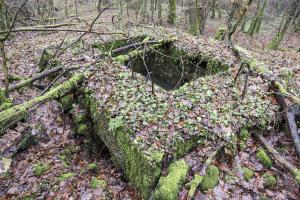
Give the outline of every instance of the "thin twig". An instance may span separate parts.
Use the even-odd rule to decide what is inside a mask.
[[[60,51],[57,55],[57,57],[61,56],[66,50],[76,44],[87,34],[91,32],[94,25],[97,20],[98,20],[102,13],[110,7],[112,6],[110,5],[107,6],[101,10],[97,16],[92,22],[89,27],[87,32],[85,32],[77,38],[74,42],[69,45],[68,45]]]
[[[18,16],[20,12],[25,5],[28,1],[29,0],[25,0],[21,6],[20,6],[18,10],[15,14],[13,18],[12,22],[7,33],[5,37],[0,39],[0,40],[4,41],[8,40],[7,39],[10,35],[12,31]]]

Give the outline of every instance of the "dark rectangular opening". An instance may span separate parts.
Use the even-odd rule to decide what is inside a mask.
[[[167,44],[157,50],[152,49],[143,55],[136,56],[126,63],[125,62],[126,66],[134,71],[143,75],[148,79],[151,77],[155,84],[159,85],[159,86],[168,91],[177,89],[186,83],[205,75],[211,74],[211,70],[208,69],[209,61],[204,59],[202,56],[194,56],[188,55],[177,48],[171,44]]]

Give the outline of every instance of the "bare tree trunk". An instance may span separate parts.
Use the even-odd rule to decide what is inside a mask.
[[[65,6],[65,10],[64,8],[65,12],[65,15],[66,17],[69,16],[68,9],[68,0],[64,0]]]
[[[118,20],[118,28],[120,29],[122,25],[123,13],[123,4],[122,0],[118,0],[119,11]]]
[[[187,2],[188,7],[188,11],[189,27],[189,33],[193,35],[199,35],[199,26],[198,9],[198,1],[188,0],[188,4]]]
[[[75,13],[77,20],[79,18],[78,13],[78,0],[74,0],[75,9]]]
[[[158,22],[161,26],[163,21],[162,18],[162,1],[164,0],[158,0]]]
[[[7,28],[6,24],[7,26],[6,20],[7,20],[5,16],[5,7],[4,0],[0,0],[0,30],[4,30]]]
[[[202,34],[204,33],[205,26],[207,21],[208,11],[208,1],[206,0],[201,0],[200,3],[200,5],[198,9],[199,25],[199,33]]]
[[[151,11],[150,18],[151,22],[153,22],[154,16],[154,7],[155,9],[154,5],[155,7],[154,3],[155,4],[154,0],[150,0],[150,13]]]
[[[9,72],[7,64],[7,59],[5,50],[4,41],[1,41],[0,43],[0,47],[2,59],[2,65],[4,66],[2,66],[4,77],[4,83],[5,89],[4,93],[6,98],[10,97],[9,96]]]
[[[169,0],[169,9],[168,20],[170,24],[175,25],[176,21],[176,0]]]
[[[97,6],[98,12],[100,12],[102,7],[102,0],[98,0],[98,2]]]
[[[212,0],[211,7],[211,19],[214,19],[215,18],[216,8],[216,0]]]

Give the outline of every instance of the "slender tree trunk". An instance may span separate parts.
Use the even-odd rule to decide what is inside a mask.
[[[102,7],[102,0],[98,0],[98,2],[97,6],[98,12],[100,12]]]
[[[197,9],[199,20],[199,33],[202,34],[204,33],[204,30],[206,25],[208,13],[208,1],[206,0],[201,0],[200,3],[199,7],[198,5],[198,11]]]
[[[176,0],[169,0],[169,9],[168,20],[170,24],[175,25],[176,21]]]
[[[216,0],[212,0],[211,7],[211,19],[214,19],[215,18],[216,6]]]
[[[119,10],[118,21],[118,25],[119,27],[118,28],[120,29],[122,25],[123,13],[123,1],[122,0],[118,0]]]
[[[141,15],[142,13],[143,20],[146,20],[148,14],[147,13],[147,0],[142,0]]]
[[[68,0],[64,0],[65,4],[65,10],[64,8],[65,12],[65,16],[68,16],[69,15],[68,10]]]
[[[77,20],[79,18],[78,13],[78,0],[74,0],[75,9],[75,13]]]
[[[195,0],[188,0],[188,4],[187,2],[188,7],[188,11],[189,27],[189,33],[193,35],[199,35],[199,26],[198,9],[198,0],[194,1]]]
[[[158,0],[158,21],[159,25],[162,25],[163,20],[162,19],[162,1],[164,0]]]
[[[155,4],[155,0],[150,0],[150,8],[151,14],[150,16],[152,23],[154,19],[154,14]]]
[[[5,49],[4,41],[0,41],[0,47],[2,59],[2,68],[4,76],[4,83],[5,89],[4,93],[6,98],[10,97],[9,96],[9,72],[7,64],[7,59]]]
[[[233,2],[232,5],[231,9],[229,13],[227,24],[228,28],[228,32],[227,37],[228,35],[228,40],[229,46],[232,46],[232,37],[235,32],[239,26],[242,22],[249,8],[253,1],[254,0],[248,0],[246,4],[243,8],[239,11],[239,4],[237,1]],[[235,15],[238,10],[239,12],[239,18],[234,22]]]
[[[5,30],[6,28],[7,22],[6,24],[5,9],[4,4],[4,0],[0,0],[0,30]]]

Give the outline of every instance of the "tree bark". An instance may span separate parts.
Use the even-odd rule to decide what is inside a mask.
[[[169,7],[168,20],[170,24],[175,25],[176,23],[176,0],[169,0]]]
[[[4,94],[7,99],[9,96],[9,72],[7,64],[7,60],[5,48],[4,41],[0,41],[0,48],[2,59],[2,64],[3,64],[2,68],[4,76],[4,85],[5,87]]]
[[[268,2],[268,0],[264,0],[264,2],[261,8],[258,8],[258,11],[249,28],[248,32],[251,37],[255,34],[253,33],[258,33],[260,29],[262,21],[262,19],[266,6]]]
[[[163,20],[162,19],[162,0],[158,0],[158,21],[159,25],[162,25]]]
[[[212,0],[211,7],[211,19],[214,19],[215,18],[216,8],[216,0]]]

